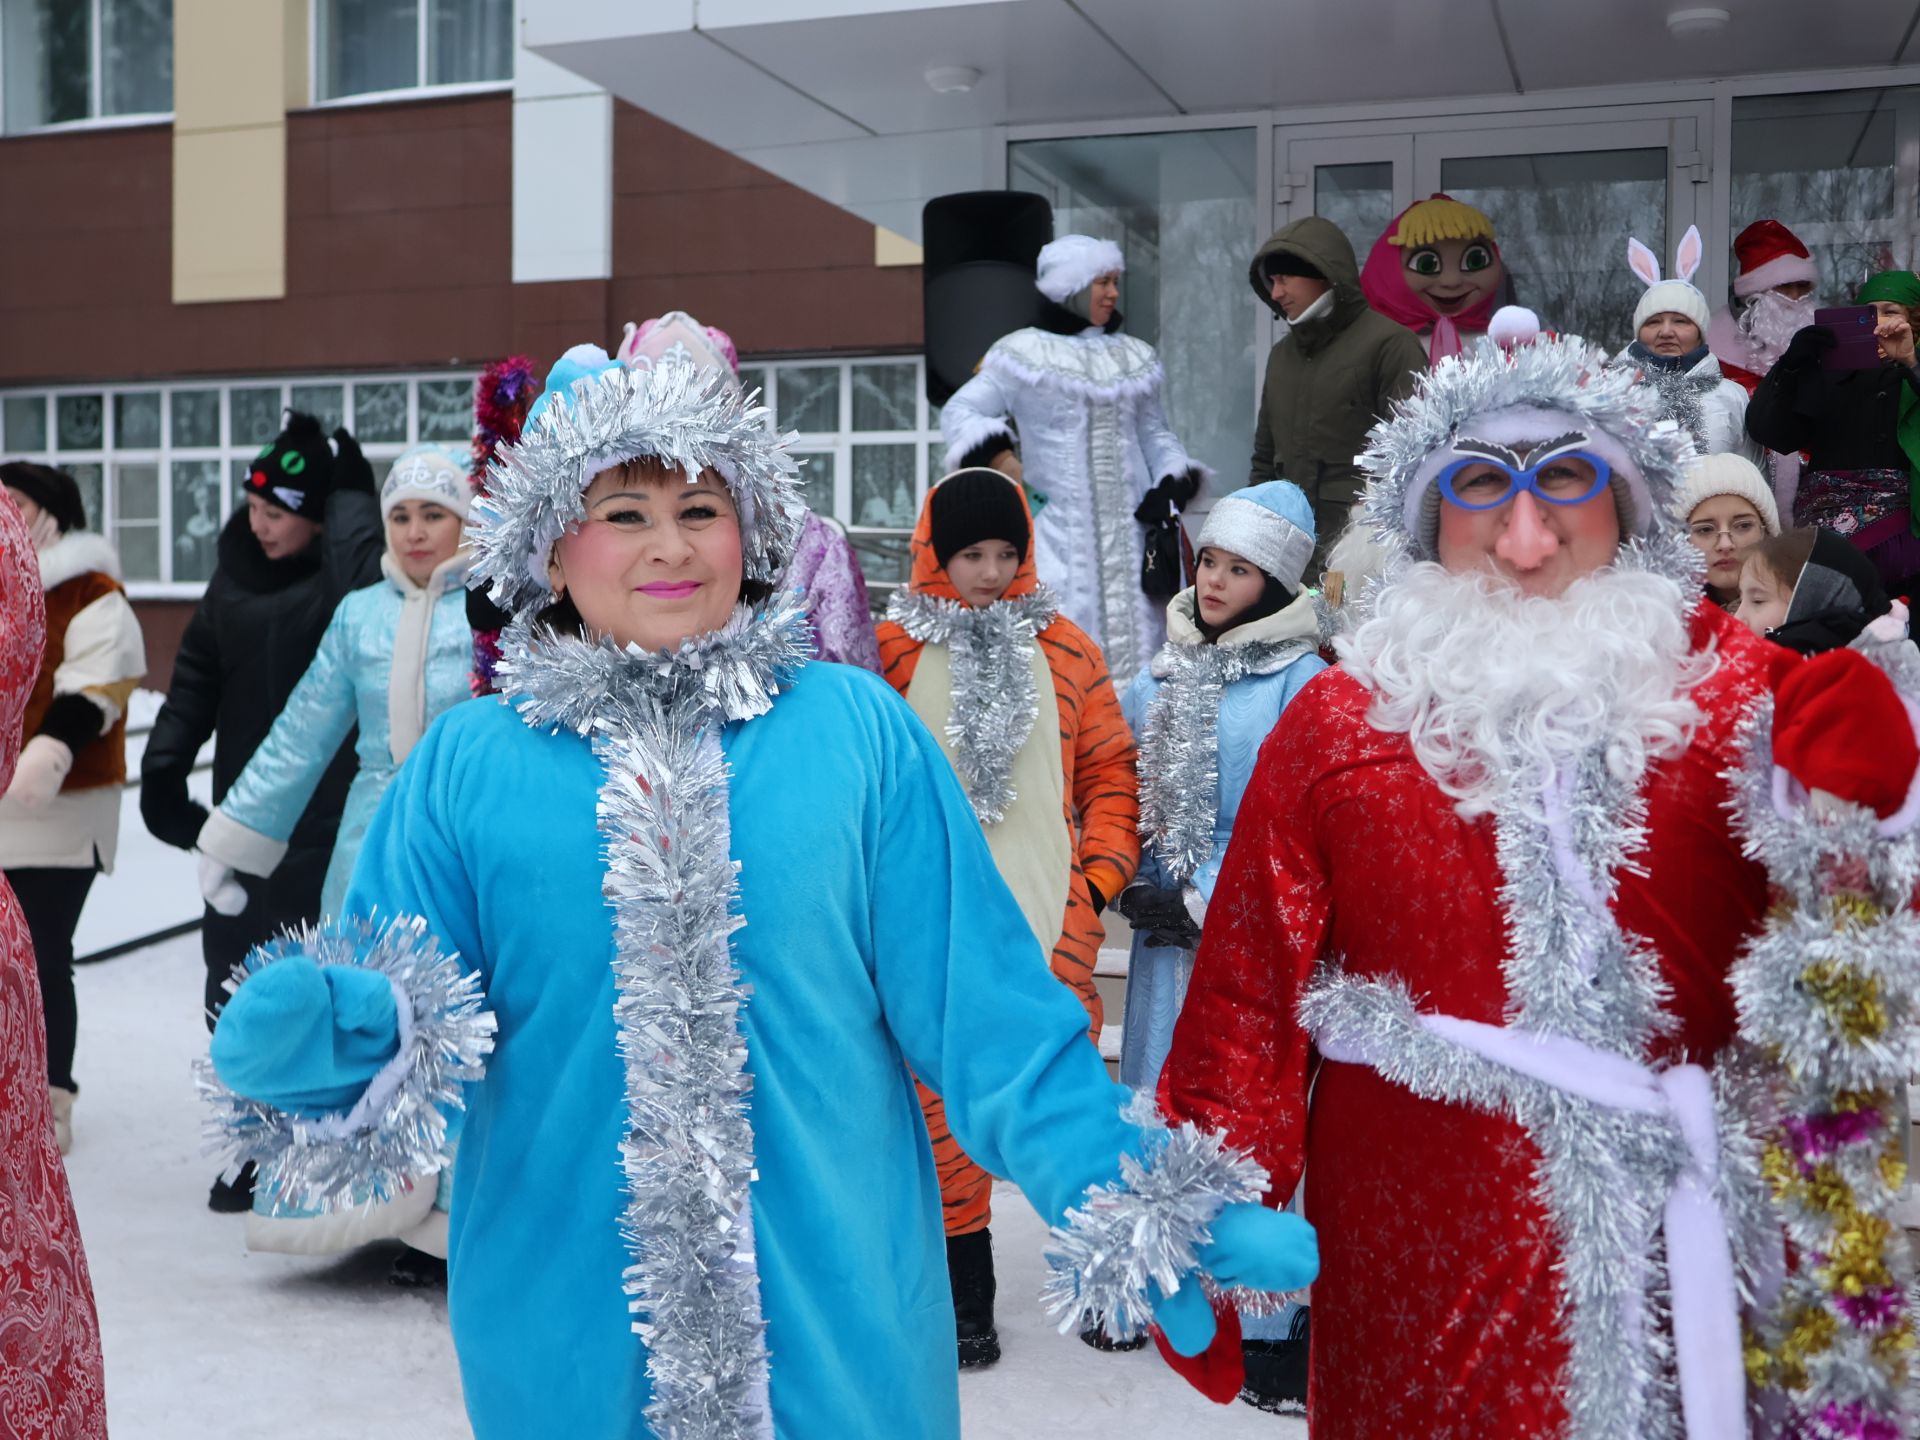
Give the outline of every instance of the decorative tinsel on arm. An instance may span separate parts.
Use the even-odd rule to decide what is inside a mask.
[[[488,470],[500,446],[518,442],[527,412],[540,392],[540,381],[529,358],[517,355],[489,364],[483,371],[475,390],[475,432],[472,443],[473,461],[470,478],[475,494],[486,494]],[[493,693],[495,669],[499,659],[499,631],[505,621],[489,626],[474,625],[474,664],[470,682],[475,696]]]
[[[326,1210],[393,1196],[446,1165],[447,1110],[463,1105],[462,1084],[479,1079],[494,1044],[496,1018],[485,1009],[478,973],[462,971],[457,955],[442,953],[422,919],[398,915],[385,921],[354,917],[288,932],[253,950],[236,972],[233,990],[280,961],[303,958],[320,967],[348,967],[378,973],[391,986],[396,1007],[398,1050],[370,1079],[359,1099],[343,1113],[297,1114],[233,1092],[216,1073],[211,1058],[196,1062],[196,1084],[211,1111],[203,1126],[207,1152],[222,1157],[228,1173],[250,1160],[288,1201],[305,1209]]]
[[[1148,1282],[1168,1296],[1200,1265],[1199,1252],[1213,1239],[1209,1227],[1227,1205],[1256,1201],[1268,1190],[1267,1172],[1250,1156],[1227,1145],[1220,1134],[1203,1132],[1190,1122],[1168,1129],[1149,1096],[1136,1094],[1123,1114],[1145,1132],[1144,1157],[1123,1156],[1118,1179],[1088,1187],[1081,1205],[1066,1212],[1064,1223],[1053,1228],[1046,1253],[1051,1269],[1042,1291],[1042,1303],[1063,1333],[1083,1323],[1100,1323],[1111,1337],[1120,1341],[1138,1335],[1153,1321]],[[1267,1296],[1236,1290],[1228,1293],[1243,1310],[1260,1311],[1272,1305]],[[1202,1272],[1201,1282],[1212,1294],[1215,1288]]]
[[[1747,1339],[1749,1381],[1783,1391],[1796,1436],[1898,1440],[1914,1433],[1912,1354],[1916,1337],[1908,1295],[1912,1267],[1906,1237],[1890,1212],[1905,1182],[1897,1098],[1920,1061],[1920,925],[1912,910],[1920,853],[1916,832],[1859,806],[1825,807],[1807,802],[1772,761],[1773,706],[1769,701],[1751,722],[1749,755],[1735,776],[1737,819],[1749,853],[1766,864],[1774,896],[1765,928],[1732,973],[1741,1031],[1776,1067],[1778,1120],[1763,1153],[1763,1170],[1796,1260],[1775,1309]],[[1899,664],[1893,678],[1907,694],[1920,693],[1914,666]]]

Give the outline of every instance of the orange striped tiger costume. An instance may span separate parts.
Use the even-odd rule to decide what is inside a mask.
[[[1053,679],[1064,782],[1064,815],[1072,856],[1066,906],[1051,956],[1052,972],[1077,993],[1089,1014],[1091,1038],[1096,1044],[1102,1023],[1102,1005],[1094,984],[1094,967],[1105,932],[1092,892],[1109,902],[1131,881],[1138,866],[1136,748],[1098,646],[1075,623],[1060,615],[1038,633],[1038,646]],[[941,1099],[921,1084],[919,1094],[933,1145],[942,1193],[945,1231],[949,1237],[977,1232],[990,1224],[991,1177],[969,1159],[950,1132]],[[931,537],[930,505],[923,506],[911,545],[910,590],[950,600],[960,599],[936,557]],[[926,647],[891,620],[878,626],[883,676],[907,697]],[[1004,598],[1031,594],[1037,583],[1030,542],[1028,553]]]

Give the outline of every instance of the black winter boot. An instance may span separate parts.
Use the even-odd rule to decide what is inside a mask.
[[[402,1289],[444,1289],[447,1284],[448,1269],[446,1260],[405,1245],[392,1262],[388,1278],[390,1284]]]
[[[256,1168],[253,1162],[247,1162],[231,1183],[222,1176],[216,1177],[209,1194],[208,1205],[211,1211],[226,1214],[244,1214],[252,1209]]]
[[[1307,1392],[1310,1310],[1302,1307],[1292,1318],[1287,1338],[1280,1340],[1243,1340],[1244,1382],[1239,1398],[1244,1402],[1267,1412],[1298,1412],[1304,1408]]]
[[[989,1229],[983,1229],[968,1235],[947,1237],[947,1259],[954,1302],[958,1348],[958,1362],[960,1369],[981,1368],[996,1363],[1001,1354],[993,1313],[996,1286]]]
[[[1084,1344],[1101,1352],[1131,1352],[1142,1348],[1148,1343],[1148,1336],[1143,1333],[1126,1340],[1115,1339],[1103,1326],[1088,1325],[1079,1332],[1079,1338]]]

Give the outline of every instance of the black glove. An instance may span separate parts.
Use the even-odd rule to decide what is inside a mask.
[[[336,449],[334,472],[334,489],[342,491],[357,491],[371,495],[378,491],[372,466],[366,459],[358,443],[346,429],[340,428],[333,433]]]
[[[188,797],[184,782],[171,784],[162,781],[155,784],[142,784],[140,798],[142,818],[149,832],[164,843],[185,850],[194,849],[209,813],[207,808]]]
[[[470,588],[466,597],[466,615],[470,629],[478,633],[497,632],[505,628],[511,619],[511,613],[494,603],[486,588]]]
[[[1821,325],[1810,325],[1796,332],[1777,363],[1792,370],[1807,369],[1817,366],[1822,358],[1838,344],[1838,338],[1831,328]]]
[[[1124,890],[1114,904],[1136,932],[1145,935],[1150,944],[1190,949],[1197,945],[1201,930],[1187,909],[1182,888],[1155,885],[1145,882],[1137,882]]]
[[[1135,521],[1144,524],[1152,524],[1164,521],[1181,512],[1195,497],[1204,478],[1203,472],[1196,467],[1189,467],[1183,471],[1163,477],[1145,493],[1134,514]]]

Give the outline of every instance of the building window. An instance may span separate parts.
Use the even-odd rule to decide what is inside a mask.
[[[1844,304],[1867,275],[1889,268],[1911,268],[1920,257],[1916,203],[1920,180],[1914,157],[1920,136],[1920,87],[1737,98],[1733,103],[1731,224],[1734,234],[1756,219],[1776,218],[1805,242],[1822,272],[1817,293],[1825,304]]]
[[[0,89],[4,89],[5,129],[14,132],[109,117],[161,117],[173,111],[173,0],[0,0]]]
[[[137,598],[196,597],[214,570],[219,532],[239,502],[239,486],[259,449],[280,431],[287,406],[315,413],[329,433],[343,424],[355,434],[380,480],[400,451],[420,439],[464,443],[471,434],[474,376],[468,373],[245,380],[23,390],[0,394],[0,457],[40,461],[63,469],[79,481],[90,526],[116,543],[129,591]]]
[[[324,101],[437,87],[511,81],[513,71],[512,0],[315,0],[316,95]]]
[[[840,523],[861,560],[875,614],[882,612],[891,594],[908,580],[908,545],[927,487],[941,477],[945,447],[939,436],[939,412],[925,398],[923,361],[918,356],[744,364],[740,376],[748,390],[760,389],[780,430],[800,432],[792,447],[810,508]]]

